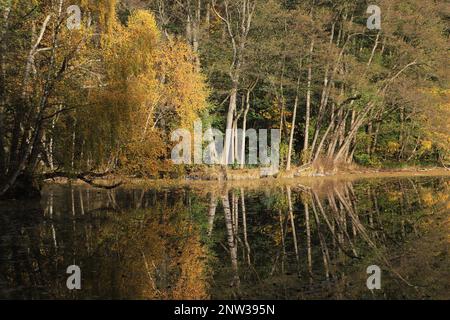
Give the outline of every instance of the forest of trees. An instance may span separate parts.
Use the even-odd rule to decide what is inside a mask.
[[[450,159],[450,120],[448,56],[450,11],[444,0],[378,0],[374,1],[326,0],[127,0],[34,0],[30,1],[0,0],[0,197],[16,192],[20,185],[31,185],[38,177],[77,177],[89,182],[99,172],[117,172],[138,177],[162,177],[181,171],[170,162],[171,132],[178,128],[191,128],[198,117],[205,125],[220,129],[280,129],[282,168],[289,170],[296,166],[309,165],[333,168],[354,163],[369,166],[393,165],[400,163],[446,165]],[[367,7],[373,3],[381,8],[381,29],[369,30]],[[72,13],[66,9],[74,4],[82,10],[80,28],[68,28]],[[238,155],[234,133],[225,139],[225,154]]]

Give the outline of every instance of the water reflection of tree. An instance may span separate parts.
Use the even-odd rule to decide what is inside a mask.
[[[449,197],[449,182],[442,178],[380,180],[356,183],[331,181],[317,186],[308,187],[296,184],[287,185],[261,186],[255,189],[222,186],[202,192],[194,192],[187,189],[98,191],[87,189],[58,187],[47,190],[41,203],[1,203],[0,228],[0,298],[126,298],[149,299],[239,298],[341,298],[372,297],[365,287],[367,265],[377,264],[387,271],[388,288],[377,294],[386,297],[408,296],[416,297],[445,291],[444,284],[436,283],[437,277],[445,278],[445,250],[448,246],[448,228],[436,222],[437,217],[448,221]],[[66,287],[66,268],[72,264],[78,264],[83,270],[83,291],[70,293]],[[429,229],[436,238],[432,248],[423,236]],[[408,245],[421,242],[420,253]],[[419,288],[408,287],[407,281]],[[426,286],[433,282],[433,291]],[[417,268],[409,267],[412,260]],[[417,275],[419,266],[423,274]],[[429,266],[421,261],[430,261]]]
[[[97,192],[92,190],[71,188],[62,191],[58,188],[47,192],[41,204],[35,203],[32,208],[12,207],[9,213],[1,214],[0,267],[0,298],[102,298],[165,299],[208,299],[207,254],[200,231],[201,223],[199,218],[202,207],[188,206],[186,192],[179,193],[148,191]],[[82,272],[82,291],[71,292],[66,289],[66,268],[73,264],[80,265]]]
[[[427,227],[420,218],[425,215],[441,213],[448,205],[448,186],[444,179],[417,180],[402,180],[361,182],[356,184],[349,182],[330,182],[318,188],[293,185],[270,189],[246,199],[244,189],[225,189],[222,194],[228,242],[226,250],[230,260],[230,272],[220,273],[230,277],[230,287],[221,286],[220,297],[305,298],[331,296],[339,298],[372,297],[366,286],[366,268],[375,263],[385,270],[394,287],[399,289],[398,294],[408,292],[413,296],[420,296],[419,291],[402,271],[395,267],[397,257],[405,243],[422,235]],[[272,218],[266,222],[263,228],[255,227],[255,215],[267,214]],[[426,203],[427,194],[437,191],[436,201]],[[242,199],[240,208],[234,200],[239,194]],[[239,247],[241,237],[245,239],[243,246]],[[396,294],[382,291],[381,295]],[[250,202],[250,209],[244,205]],[[252,216],[248,219],[249,210]],[[238,229],[239,222],[243,227]]]

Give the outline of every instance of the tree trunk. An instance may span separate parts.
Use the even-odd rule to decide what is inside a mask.
[[[233,86],[231,92],[229,106],[227,116],[227,121],[225,139],[223,154],[223,165],[227,165],[230,164],[230,157],[232,149],[231,148],[232,146],[233,130],[234,111],[235,113],[237,103],[238,83],[237,81],[233,81]]]
[[[289,212],[289,216],[291,224],[293,238],[295,254],[296,256],[297,266],[297,270],[300,275],[300,261],[298,243],[294,214],[293,209],[292,197],[291,193],[291,189],[288,185],[287,189],[288,205]]]
[[[308,153],[309,147],[309,134],[310,122],[311,106],[311,102],[312,80],[312,57],[314,49],[314,39],[312,39],[310,50],[309,62],[308,71],[308,81],[307,88],[306,107],[305,122],[304,143],[304,147],[303,149],[305,157]]]
[[[1,45],[0,50],[0,181],[4,180],[6,176],[6,161],[5,144],[4,140],[5,136],[4,125],[4,119],[6,100],[6,96],[5,92],[6,88],[6,66],[5,59],[4,55],[7,49],[7,41],[3,38],[5,38],[9,23],[8,23],[10,11],[10,7],[5,7],[3,10],[3,19],[1,27],[0,38]]]
[[[243,126],[242,139],[240,159],[240,168],[243,169],[245,168],[246,156],[245,152],[246,150],[246,138],[247,122],[247,118],[250,107],[250,99],[251,89],[247,90],[246,99],[246,106],[243,117]]]
[[[298,78],[296,94],[294,105],[293,117],[292,122],[290,135],[288,152],[288,156],[287,161],[286,170],[290,170],[291,168],[291,164],[293,147],[293,143],[295,131],[296,121],[297,112],[299,99],[299,91],[300,77]]]
[[[225,217],[225,223],[227,234],[227,242],[230,255],[232,268],[233,272],[233,279],[231,283],[230,282],[231,287],[239,287],[240,283],[238,262],[236,242],[233,227],[232,213],[231,212],[229,198],[227,190],[222,197],[222,204],[224,209]]]

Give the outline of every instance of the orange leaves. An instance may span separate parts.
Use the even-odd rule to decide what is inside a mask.
[[[204,246],[202,246],[199,235],[194,233],[186,239],[186,242],[177,263],[180,269],[180,274],[175,287],[172,293],[172,298],[178,300],[195,300],[208,299],[209,297],[208,291],[207,272],[206,258],[207,252]]]

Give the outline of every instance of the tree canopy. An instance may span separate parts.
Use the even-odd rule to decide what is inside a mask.
[[[449,13],[444,1],[424,0],[379,0],[375,3],[381,10],[381,29],[370,29],[367,25],[369,3],[365,1],[217,0],[78,1],[82,19],[78,28],[68,28],[67,21],[72,18],[65,1],[38,0],[25,2],[0,0],[0,195],[4,195],[21,181],[28,181],[37,174],[62,171],[74,173],[113,170],[140,177],[161,177],[177,171],[170,161],[170,133],[179,127],[192,130],[195,120],[233,133],[225,138],[225,157],[238,163],[241,159],[237,144],[237,128],[279,129],[281,133],[282,168],[310,165],[321,171],[355,163],[360,165],[375,166],[409,163],[447,165],[450,160],[448,30]]]

